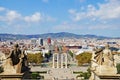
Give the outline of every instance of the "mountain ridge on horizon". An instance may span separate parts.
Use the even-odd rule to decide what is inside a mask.
[[[37,38],[49,38],[47,37],[54,38],[93,38],[104,39],[108,38],[106,39],[115,38],[120,38],[120,37],[111,37],[101,36],[89,34],[82,35],[73,33],[65,32],[59,32],[57,33],[51,33],[37,34],[29,34],[31,35],[25,34],[16,34],[4,33],[0,33],[0,39],[7,40],[12,40],[16,39],[14,40],[19,39],[24,39]]]

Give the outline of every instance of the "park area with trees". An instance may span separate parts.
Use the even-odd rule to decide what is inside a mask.
[[[91,61],[92,53],[88,52],[84,52],[76,56],[76,58],[78,62],[78,66],[80,66],[84,64],[92,62]]]
[[[38,53],[34,54],[30,53],[27,55],[28,61],[28,63],[32,63],[39,64],[43,61],[43,57],[41,53]]]

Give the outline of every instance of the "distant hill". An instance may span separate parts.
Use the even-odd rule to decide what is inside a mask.
[[[111,37],[99,36],[87,34],[88,35],[80,35],[66,32],[61,32],[59,33],[50,33],[42,34],[28,35],[14,34],[0,34],[0,39],[3,40],[11,40],[24,39],[37,38],[44,38],[42,39],[50,37],[51,38],[93,38],[104,39],[108,38],[106,39],[113,38]]]

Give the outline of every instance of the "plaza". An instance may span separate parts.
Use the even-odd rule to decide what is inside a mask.
[[[38,72],[47,71],[47,73],[45,74],[39,74],[43,76],[44,76],[44,80],[66,80],[66,79],[70,80],[74,79],[72,80],[76,80],[76,76],[79,74],[74,74],[73,72],[75,71],[76,72],[80,71],[87,72],[88,67],[87,66],[85,67],[86,66],[82,67],[78,67],[64,68],[42,68],[35,66],[37,67],[31,67],[31,72]]]

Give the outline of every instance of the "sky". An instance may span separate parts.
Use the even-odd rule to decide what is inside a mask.
[[[83,34],[81,35],[90,34],[101,36],[118,37],[120,37],[120,0],[0,0],[0,33],[25,34],[38,34],[49,33],[68,32],[78,34]]]

